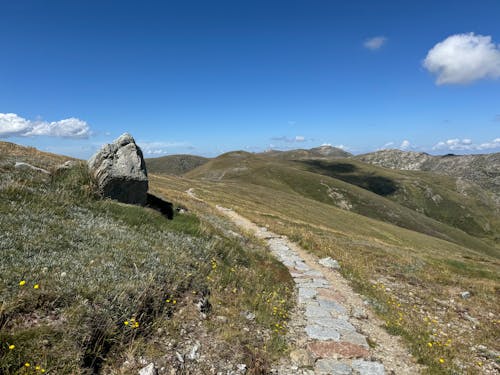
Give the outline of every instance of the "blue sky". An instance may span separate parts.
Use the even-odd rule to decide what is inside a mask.
[[[0,139],[87,159],[100,145],[128,130],[136,139],[148,157],[182,152],[211,156],[234,149],[261,151],[267,149],[309,148],[323,144],[340,145],[357,154],[383,148],[398,148],[436,153],[500,152],[500,3],[496,0],[439,2],[435,1],[189,1],[5,1],[0,1]]]

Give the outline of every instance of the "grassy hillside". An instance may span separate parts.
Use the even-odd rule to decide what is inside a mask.
[[[201,165],[202,165],[210,159],[199,156],[193,155],[170,155],[161,157],[145,159],[147,169],[149,173],[162,174],[178,175],[179,176],[187,172],[192,170]]]
[[[215,210],[185,197],[180,201],[167,197],[189,209],[189,213],[177,214],[171,222],[153,210],[99,199],[93,195],[92,184],[85,165],[81,164],[69,170],[56,171],[52,167],[66,159],[16,147],[16,153],[2,153],[0,157],[0,302],[0,374],[32,373],[73,374],[108,373],[136,373],[146,363],[153,362],[169,371],[192,373],[207,373],[213,369],[225,372],[234,371],[237,363],[246,363],[250,373],[261,373],[273,359],[285,350],[283,331],[274,331],[275,324],[286,325],[286,313],[293,302],[290,276],[284,267],[275,261],[255,242],[243,239],[232,225],[216,215]],[[35,171],[13,168],[15,161],[27,161],[53,172],[49,175]],[[189,360],[188,355],[197,344],[203,357]],[[255,313],[255,319],[249,322],[245,317],[246,312]],[[280,305],[280,316],[274,314],[273,307]]]
[[[498,205],[500,202],[500,153],[469,155],[459,155],[449,154],[441,156],[434,156],[424,153],[411,152],[398,150],[383,150],[375,152],[356,156],[354,159],[388,168],[407,170],[416,170],[427,171],[442,175],[446,175],[463,180],[462,179],[491,192],[495,197]]]
[[[448,177],[439,177],[423,172],[395,171],[369,165],[350,159],[325,160],[321,159],[309,159],[293,161],[286,161],[240,152],[234,152],[225,154],[186,174],[187,177],[216,181],[230,181],[256,184],[285,192],[294,192],[304,197],[339,207],[379,220],[395,224],[402,227],[489,252],[493,251],[499,241],[500,231],[499,209],[489,195],[477,190],[468,191],[467,195],[457,193],[455,181]]]
[[[430,374],[481,373],[487,367],[491,372],[497,359],[490,354],[500,350],[497,338],[500,333],[499,309],[500,263],[497,250],[481,245],[476,248],[451,242],[360,215],[308,196],[298,189],[299,181],[284,188],[282,170],[273,170],[266,184],[261,184],[259,176],[242,153],[225,154],[209,171],[207,164],[191,174],[199,176],[193,179],[152,176],[151,185],[158,191],[177,191],[180,197],[190,187],[198,196],[212,203],[231,208],[262,226],[268,226],[272,231],[287,235],[318,256],[330,256],[340,261],[343,275],[349,279],[358,292],[362,293],[373,308],[386,322],[386,330],[405,338],[420,362],[428,365]],[[468,290],[472,296],[464,300],[459,294]],[[313,176],[306,173],[302,185]]]

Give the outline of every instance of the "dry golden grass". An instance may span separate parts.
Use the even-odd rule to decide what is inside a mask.
[[[473,249],[348,212],[296,194],[240,181],[224,181],[218,182],[161,176],[151,176],[151,185],[156,189],[168,188],[171,193],[183,197],[187,189],[192,188],[197,196],[214,205],[218,204],[233,209],[261,226],[268,226],[273,232],[284,234],[318,256],[330,256],[340,261],[343,275],[350,280],[354,288],[369,300],[373,308],[386,322],[388,332],[403,336],[419,361],[427,366],[429,373],[483,373],[492,372],[500,359],[494,357],[494,351],[500,351],[498,339],[500,335],[499,283],[500,259],[478,249]],[[469,291],[472,298],[462,299],[459,294],[464,291]],[[487,353],[477,345],[486,346],[491,352]]]

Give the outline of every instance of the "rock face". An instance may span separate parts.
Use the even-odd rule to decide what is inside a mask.
[[[112,143],[104,145],[101,150],[89,159],[88,164],[90,172],[97,184],[99,192],[102,196],[117,200],[121,202],[134,204],[145,205],[147,201],[148,180],[146,167],[142,152],[131,135],[126,132]]]

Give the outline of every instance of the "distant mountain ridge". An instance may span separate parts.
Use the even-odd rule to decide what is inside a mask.
[[[433,156],[426,153],[406,151],[392,149],[390,150],[383,150],[356,156],[354,158],[361,161],[386,168],[403,170],[424,171],[447,175],[459,179],[463,179],[476,184],[483,188],[488,190],[494,194],[500,201],[500,153],[469,155],[455,155],[451,154],[440,156]]]
[[[290,160],[296,159],[319,158],[342,158],[354,156],[352,154],[340,148],[325,145],[309,149],[297,149],[285,151],[275,150],[271,150],[257,154],[260,155],[276,157],[281,159]]]

